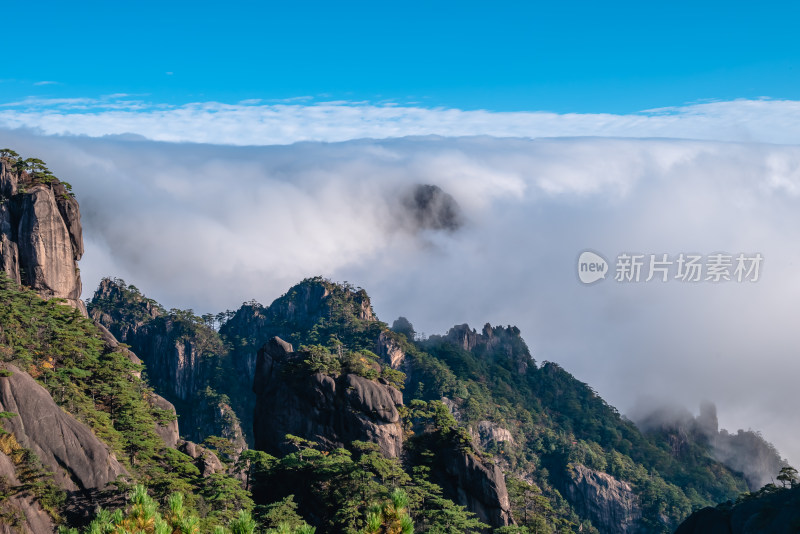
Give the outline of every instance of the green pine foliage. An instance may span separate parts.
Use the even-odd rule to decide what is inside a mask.
[[[308,355],[303,359],[292,362],[286,367],[286,372],[292,375],[301,376],[317,373],[321,373],[333,376],[338,376],[342,374],[354,374],[372,380],[382,378],[390,384],[399,389],[403,389],[406,376],[403,372],[393,369],[380,360],[378,356],[369,350],[348,350],[336,339],[331,345],[333,349],[323,345],[301,345],[298,350]]]
[[[409,527],[421,532],[478,532],[485,528],[473,515],[443,496],[443,489],[436,484],[436,454],[452,447],[503,467],[517,525],[500,530],[508,533],[597,532],[587,519],[581,518],[561,494],[578,464],[629,482],[638,496],[647,532],[670,532],[691,510],[735,497],[747,488],[742,477],[711,458],[707,444],[692,441],[676,456],[664,435],[643,433],[588,387],[552,361],[537,365],[515,327],[483,329],[492,343],[479,343],[468,350],[448,336],[408,339],[405,334],[417,337],[407,320],[396,333],[374,317],[365,291],[314,277],[297,285],[267,308],[250,301],[237,311],[199,317],[190,311],[166,310],[120,280],[115,282],[123,289],[112,302],[95,297],[90,308],[121,316],[124,322],[168,325],[177,336],[201,347],[210,369],[208,387],[202,392],[208,406],[230,405],[246,429],[251,420],[253,398],[238,366],[273,336],[278,335],[307,355],[293,363],[288,372],[293,375],[354,373],[372,380],[383,379],[404,391],[406,407],[401,410],[409,455],[403,463],[383,458],[371,444],[357,443],[349,449],[326,450],[302,438],[289,436],[297,451],[279,459],[258,451],[232,451],[228,435],[201,437],[243,481],[239,487],[223,477],[212,477],[198,484],[195,466],[177,451],[159,453],[155,461],[162,469],[183,474],[170,483],[168,477],[150,476],[149,489],[161,499],[176,491],[185,493],[187,506],[202,511],[207,523],[230,524],[241,510],[252,511],[257,528],[278,532],[299,532],[316,527],[319,532],[406,532]],[[112,436],[133,467],[155,464],[143,459],[148,444],[132,437],[130,430],[141,423],[124,402],[97,391],[116,434]],[[411,364],[411,379],[375,355],[379,335],[401,346]],[[481,451],[472,435],[486,420],[510,431],[514,441],[491,442]],[[403,521],[390,496],[399,490],[408,498]]]
[[[245,304],[237,313],[225,315],[231,325],[248,324],[261,337],[228,337],[234,350],[254,350],[276,334],[311,354],[296,367],[304,372],[320,372],[334,375],[348,371],[375,379],[375,371],[386,377],[397,371],[369,357],[381,333],[401,345],[412,365],[413,383],[398,373],[393,382],[404,381],[406,405],[412,406],[414,398],[426,402],[447,398],[460,415],[449,424],[462,430],[449,436],[466,446],[472,440],[465,429],[475,429],[480,421],[489,421],[512,431],[514,442],[490,443],[487,450],[511,475],[529,479],[540,495],[538,502],[547,500],[542,513],[530,512],[527,528],[533,531],[591,529],[590,524],[579,518],[561,494],[574,465],[581,464],[631,483],[641,499],[645,527],[654,532],[668,532],[694,509],[731,498],[748,488],[741,476],[712,459],[707,444],[691,443],[679,458],[673,455],[668,440],[661,436],[644,434],[592,390],[552,361],[537,365],[515,327],[495,327],[483,332],[494,340],[467,350],[444,335],[410,341],[402,332],[392,332],[372,315],[366,295],[358,288],[334,284],[322,278],[306,279],[267,308],[253,302]],[[299,317],[291,311],[319,301],[318,307]],[[235,334],[237,328],[222,324],[222,334]],[[401,323],[402,331],[413,335],[413,325]],[[440,446],[435,443],[419,444],[422,449]],[[447,409],[438,407],[438,418]],[[407,424],[410,410],[403,414]]]
[[[13,363],[33,376],[47,389],[57,403],[91,428],[96,435],[108,445],[128,470],[133,480],[147,484],[156,499],[162,499],[175,491],[187,494],[187,506],[202,512],[201,522],[207,518],[226,522],[232,519],[230,498],[238,510],[248,511],[253,507],[249,495],[234,478],[221,474],[209,483],[201,477],[191,458],[173,449],[166,448],[155,432],[156,423],[164,420],[166,414],[152,406],[148,399],[152,390],[136,374],[142,367],[131,362],[123,345],[111,351],[105,344],[97,328],[74,309],[60,303],[55,299],[44,301],[32,291],[17,285],[0,271],[0,333],[0,361]],[[44,486],[40,493],[54,494],[42,503],[53,508],[55,518],[65,499]],[[119,488],[124,491],[130,482],[120,479]],[[47,477],[37,476],[42,484],[46,484]]]
[[[406,341],[404,348],[413,361],[417,383],[409,385],[416,399],[450,398],[458,408],[462,426],[475,428],[482,419],[492,421],[512,431],[516,445],[494,442],[487,451],[498,456],[511,472],[527,475],[535,482],[535,488],[549,499],[549,507],[568,522],[575,519],[559,491],[573,464],[582,464],[631,483],[640,495],[645,527],[652,532],[669,532],[694,509],[732,498],[747,488],[743,478],[712,459],[707,445],[695,444],[680,459],[671,455],[667,440],[644,434],[604,401],[587,385],[577,380],[555,363],[549,362],[537,366],[516,329],[494,328],[494,343],[479,344],[470,352],[445,337],[436,336],[413,344]],[[548,528],[558,528],[558,522],[550,518]]]
[[[186,508],[183,493],[170,494],[162,507],[148,493],[147,488],[143,485],[135,485],[129,495],[129,504],[123,509],[118,509],[112,512],[101,508],[89,526],[81,531],[74,528],[61,528],[60,534],[198,534],[202,532],[213,532],[217,534],[254,534],[257,525],[247,510],[238,510],[227,522],[227,528],[214,524],[203,523],[199,517]]]
[[[119,334],[115,327],[125,328],[129,333],[135,325],[143,333],[132,336],[132,348],[137,355],[145,359],[150,347],[149,340],[158,335],[167,346],[181,346],[186,351],[192,350],[197,359],[196,377],[206,387],[199,387],[188,399],[175,396],[170,377],[157,375],[145,376],[150,384],[163,396],[175,406],[181,420],[181,431],[186,438],[200,443],[211,434],[233,439],[240,428],[240,420],[236,413],[247,414],[242,401],[242,385],[237,381],[238,375],[230,371],[230,351],[214,327],[214,319],[211,315],[198,316],[192,310],[166,309],[155,301],[144,296],[137,287],[118,279],[103,279],[101,286],[111,287],[111,291],[98,291],[88,303],[87,307],[91,316],[100,318],[111,317],[115,319],[111,328],[112,332]]]
[[[256,508],[255,515],[263,525],[277,530],[281,524],[293,528],[301,524],[297,509],[312,513],[321,532],[368,533],[378,532],[409,533],[418,525],[418,532],[465,533],[479,532],[486,527],[472,514],[441,495],[441,488],[430,482],[425,470],[417,470],[410,476],[398,459],[384,457],[376,444],[368,442],[354,442],[350,450],[341,448],[330,451],[321,449],[318,444],[292,435],[286,438],[295,444],[296,451],[281,458],[250,452],[245,468],[256,501],[274,503]]]
[[[0,160],[13,170],[20,174],[19,185],[20,192],[24,192],[29,187],[40,184],[50,185],[52,187],[59,185],[63,186],[62,194],[66,198],[74,198],[74,193],[72,193],[72,187],[69,183],[59,180],[47,167],[43,160],[36,158],[31,158],[23,159],[18,153],[8,148],[4,148],[0,150]]]

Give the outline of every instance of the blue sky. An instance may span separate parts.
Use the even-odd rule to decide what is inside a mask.
[[[0,102],[9,103],[28,98],[79,98],[124,93],[151,102],[175,105],[210,101],[232,103],[248,100],[307,102],[336,101],[407,104],[473,110],[631,113],[652,108],[713,100],[769,98],[800,100],[800,42],[795,37],[800,4],[792,2],[656,2],[150,2],[90,1],[77,3],[51,2],[5,4],[3,9],[4,27],[0,40],[7,57],[0,76]]]

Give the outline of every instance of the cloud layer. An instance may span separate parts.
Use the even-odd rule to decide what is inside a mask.
[[[700,103],[620,115],[603,113],[497,112],[484,110],[434,109],[419,106],[345,102],[301,102],[266,103],[257,100],[232,104],[201,102],[182,105],[155,104],[126,95],[111,95],[100,99],[31,99],[0,105],[0,126],[11,128],[34,128],[46,134],[68,134],[93,136],[133,134],[160,141],[253,145],[287,144],[302,141],[336,142],[360,138],[380,138],[425,135],[458,136],[487,135],[499,137],[536,137],[585,136],[685,138],[741,142],[800,143],[800,102],[783,100],[742,100]]]
[[[643,139],[518,139],[425,137],[256,147],[180,144],[114,138],[50,137],[23,131],[0,130],[0,145],[46,160],[54,173],[73,184],[82,208],[87,251],[80,265],[88,297],[102,275],[120,276],[167,306],[194,308],[198,312],[221,311],[253,298],[268,304],[301,278],[319,274],[367,288],[380,317],[389,322],[404,314],[420,332],[440,333],[456,323],[518,324],[538,360],[555,360],[624,412],[632,409],[644,394],[694,407],[706,398],[718,403],[721,427],[759,429],[791,460],[800,461],[800,416],[795,408],[796,377],[800,374],[798,319],[800,315],[800,253],[796,230],[800,225],[800,146]],[[576,260],[584,249],[593,249],[613,261],[619,253],[761,253],[765,259],[758,283],[617,283],[610,279],[586,287],[577,280]],[[437,185],[460,205],[462,225],[455,229],[420,228],[401,206],[415,184]]]

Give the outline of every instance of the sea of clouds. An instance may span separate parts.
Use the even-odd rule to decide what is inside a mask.
[[[11,107],[0,113],[0,144],[45,160],[56,175],[73,184],[82,210],[87,252],[80,264],[87,298],[102,276],[119,276],[168,307],[192,308],[198,313],[222,311],[254,298],[266,305],[304,277],[320,275],[366,288],[383,321],[406,315],[420,333],[442,333],[455,323],[519,325],[536,359],[556,361],[626,414],[645,398],[677,402],[694,410],[705,399],[717,403],[722,428],[757,428],[789,459],[800,463],[800,415],[794,407],[799,361],[800,269],[800,197],[800,104],[792,102],[745,101],[698,105],[631,116],[520,114],[329,104],[329,114],[315,106],[294,106],[284,118],[274,105],[238,105],[209,118],[211,104],[177,108],[112,109],[51,103]],[[758,282],[615,282],[612,275],[590,287],[579,283],[576,258],[586,248],[601,253],[613,264],[619,254],[760,253],[764,258]],[[415,184],[434,184],[451,195],[460,206],[463,224],[456,230],[418,228],[401,202]]]

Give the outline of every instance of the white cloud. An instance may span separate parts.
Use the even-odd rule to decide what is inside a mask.
[[[200,102],[177,106],[153,103],[112,95],[96,99],[52,99],[30,98],[0,106],[0,125],[9,128],[35,128],[46,134],[69,134],[93,136],[135,134],[159,141],[259,145],[288,144],[300,141],[321,141],[334,142],[360,138],[380,138],[422,135],[460,136],[485,135],[500,137],[577,137],[581,136],[683,138],[739,142],[800,143],[800,102],[783,100],[742,100],[700,103],[628,114],[521,112],[495,112],[484,110],[466,110],[358,102],[312,102],[306,96],[275,103],[260,103],[254,100],[231,104]]]

